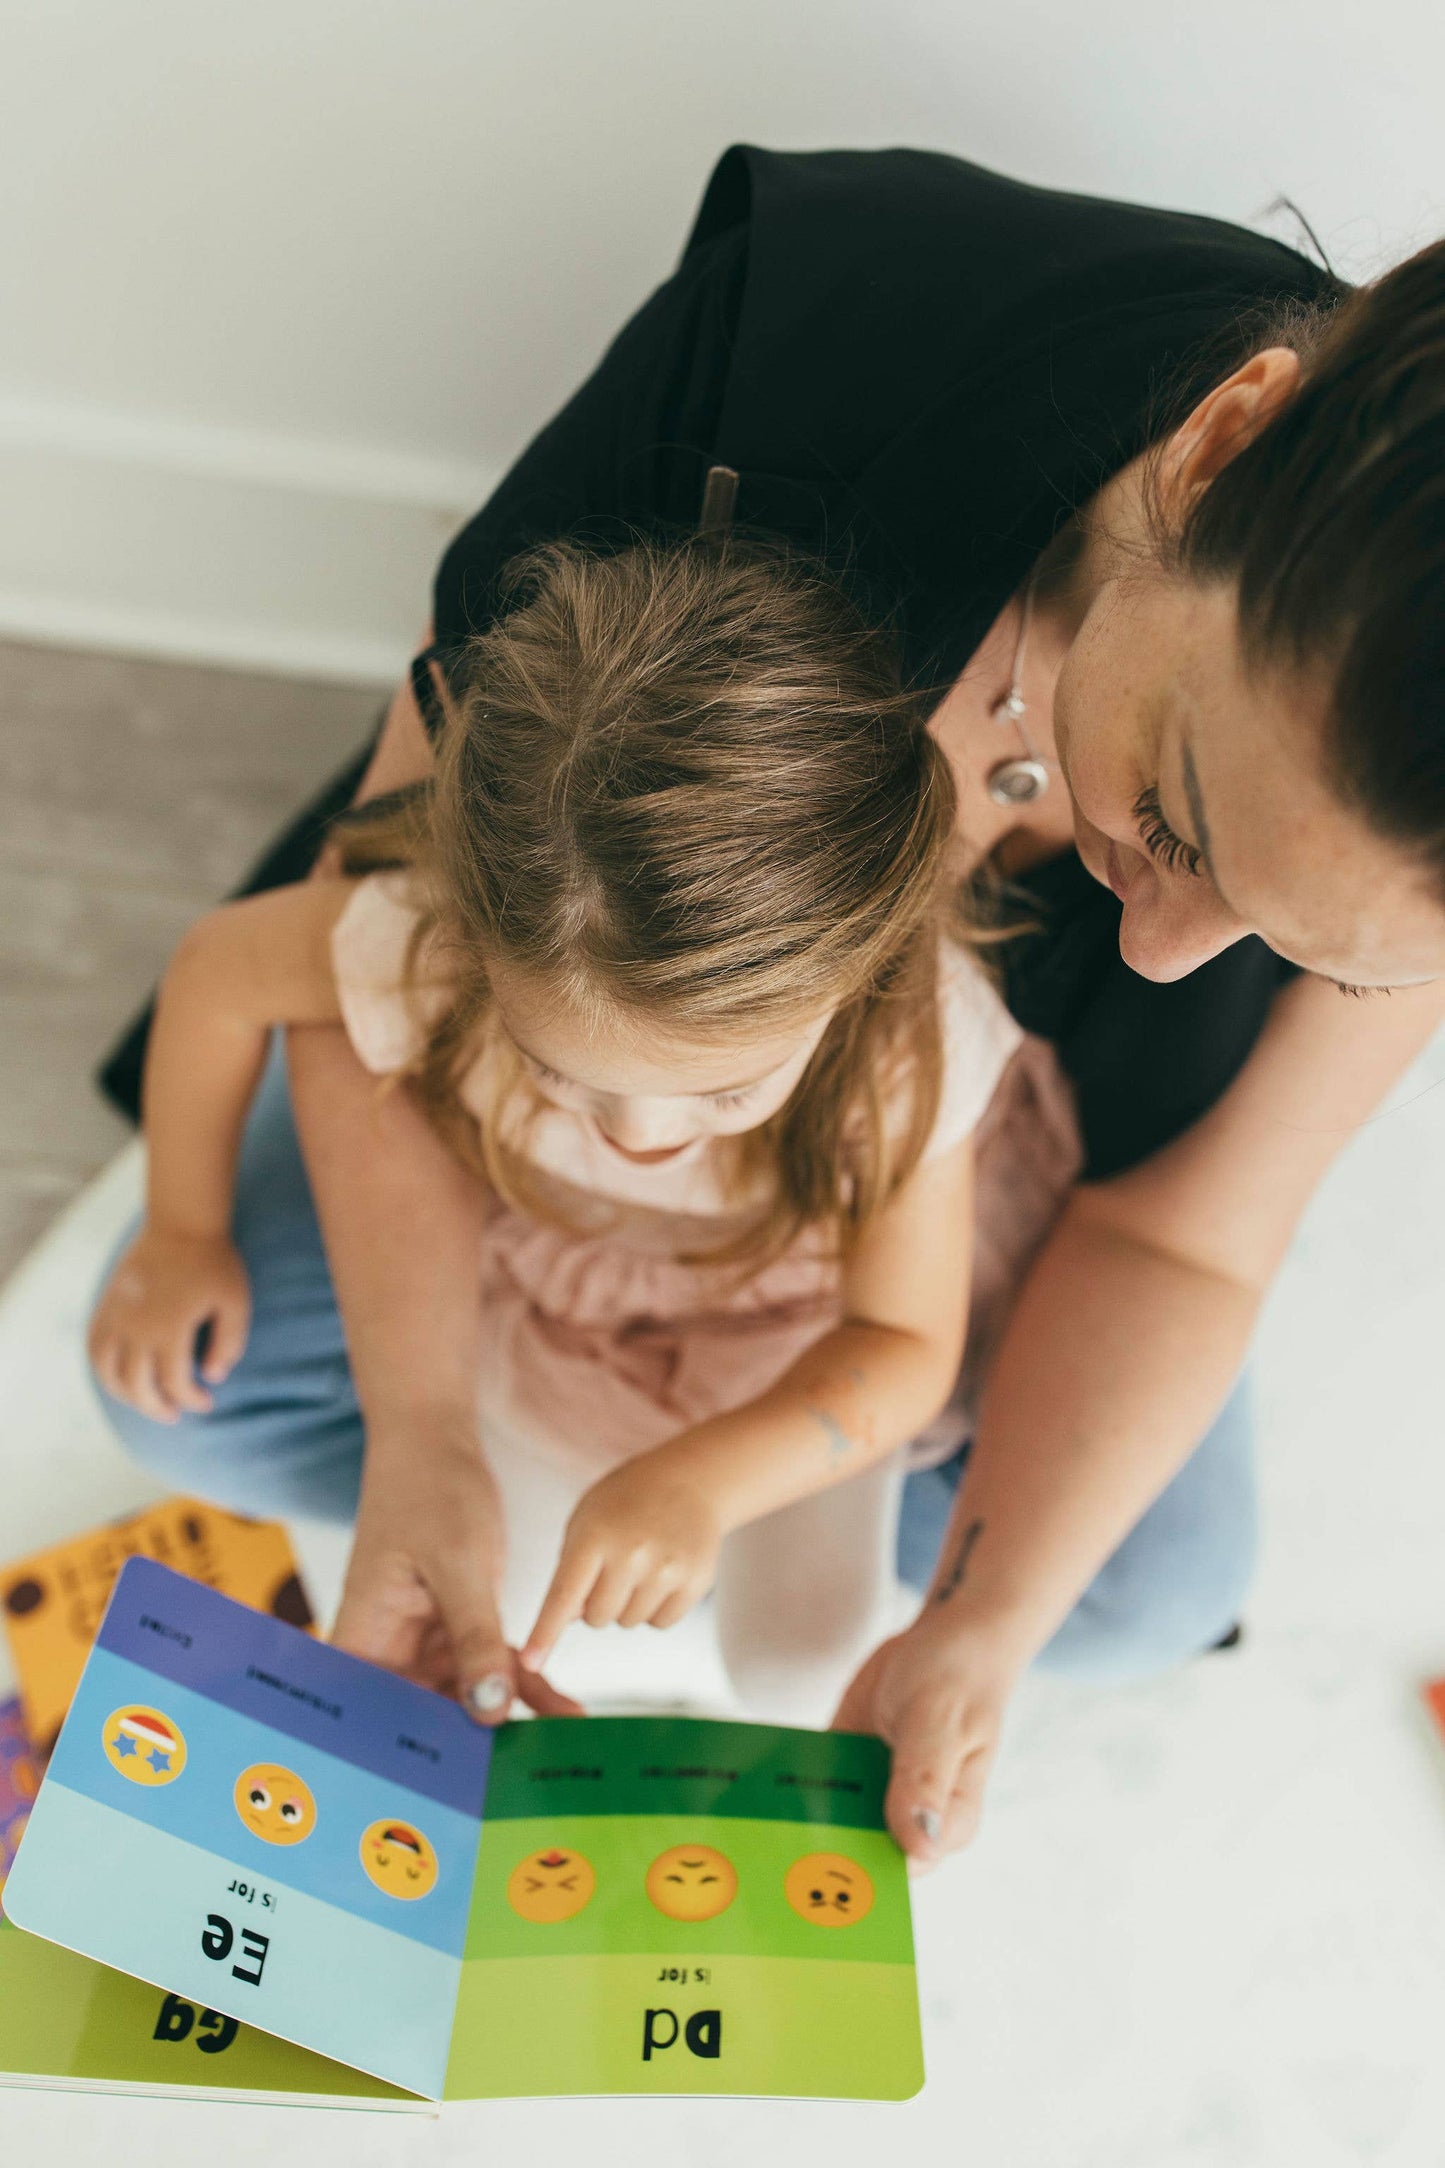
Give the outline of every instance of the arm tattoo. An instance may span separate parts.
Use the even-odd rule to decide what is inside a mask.
[[[822,1429],[828,1439],[828,1452],[830,1463],[835,1463],[855,1451],[855,1443],[835,1417],[824,1410],[810,1407],[807,1412]]]
[[[975,1518],[964,1530],[959,1540],[954,1556],[933,1593],[931,1600],[935,1605],[946,1603],[963,1583],[971,1554],[984,1528],[984,1521]]]

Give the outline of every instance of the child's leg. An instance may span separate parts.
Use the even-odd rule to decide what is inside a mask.
[[[210,1415],[184,1415],[173,1425],[158,1423],[101,1391],[103,1405],[128,1452],[168,1485],[250,1513],[350,1521],[359,1491],[363,1431],[327,1263],[293,1124],[282,1047],[278,1036],[250,1114],[239,1164],[234,1234],[251,1278],[253,1310],[248,1346],[236,1368],[215,1393]]]
[[[896,1455],[861,1475],[748,1525],[729,1538],[723,1548],[716,1590],[717,1635],[729,1677],[749,1717],[776,1722],[812,1725],[825,1724],[856,1666],[891,1626],[897,1517],[903,1473],[902,1455]]]

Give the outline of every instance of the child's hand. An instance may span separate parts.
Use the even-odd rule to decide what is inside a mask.
[[[183,1413],[206,1414],[213,1404],[206,1386],[222,1383],[245,1349],[250,1315],[250,1286],[240,1255],[227,1237],[190,1235],[145,1228],[117,1262],[92,1321],[87,1347],[97,1377],[106,1390],[154,1420],[173,1424]],[[196,1361],[197,1334],[209,1328],[204,1360]]]
[[[718,1512],[699,1485],[665,1472],[660,1454],[648,1452],[614,1470],[585,1493],[570,1517],[556,1571],[520,1660],[534,1670],[544,1665],[563,1629],[580,1616],[591,1626],[649,1624],[661,1628],[674,1624],[705,1594],[713,1579],[724,1529]]]

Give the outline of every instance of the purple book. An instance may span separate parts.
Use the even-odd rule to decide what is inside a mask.
[[[20,1702],[14,1698],[0,1701],[0,1889],[11,1866],[40,1783],[41,1769],[23,1725]]]

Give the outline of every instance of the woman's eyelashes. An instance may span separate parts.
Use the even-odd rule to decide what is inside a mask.
[[[1146,849],[1157,862],[1168,870],[1198,875],[1203,863],[1201,851],[1177,835],[1163,814],[1157,786],[1151,785],[1140,791],[1133,804],[1133,813]]]

